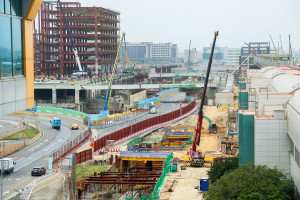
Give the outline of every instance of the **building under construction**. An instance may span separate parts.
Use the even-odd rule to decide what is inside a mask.
[[[112,10],[99,7],[81,7],[80,2],[62,2],[62,6],[70,26],[73,38],[78,51],[80,61],[83,69],[86,70],[90,69],[94,72],[97,60],[99,67],[99,73],[108,73],[110,72],[117,53],[117,48],[120,26],[120,13]],[[39,75],[43,74],[48,75],[54,75],[58,74],[63,75],[68,75],[73,73],[76,69],[76,62],[71,42],[61,10],[57,1],[44,1],[41,6],[37,19],[35,21],[34,37],[34,47],[35,51],[34,55],[35,71],[35,75]]]

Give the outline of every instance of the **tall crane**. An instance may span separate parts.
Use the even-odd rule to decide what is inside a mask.
[[[109,105],[112,89],[110,88],[112,88],[112,84],[115,73],[116,70],[119,57],[120,56],[122,43],[125,38],[125,34],[127,33],[123,32],[122,38],[121,38],[117,52],[116,58],[115,59],[114,64],[110,78],[108,86],[107,94],[106,95],[104,105],[102,109],[101,111],[100,109],[100,114],[103,113],[107,113]]]
[[[197,151],[196,146],[199,146],[200,144],[201,130],[203,118],[203,109],[205,98],[208,82],[210,72],[212,63],[213,55],[216,41],[218,34],[218,30],[216,33],[215,31],[213,43],[209,60],[208,67],[206,73],[205,81],[204,85],[203,92],[201,100],[200,108],[198,114],[198,118],[197,125],[194,136],[192,147],[187,153],[190,156],[191,160],[191,166],[197,166],[202,167],[204,164],[204,155],[202,155],[202,152]]]
[[[76,47],[74,42],[74,38],[72,37],[72,33],[69,26],[69,23],[65,15],[62,4],[61,4],[60,0],[58,0],[58,1],[60,8],[61,11],[64,19],[65,25],[66,23],[67,31],[68,32],[72,45],[72,49],[74,53],[76,61],[77,66],[79,70],[79,72],[83,72],[81,64],[79,59],[78,52],[78,51]]]

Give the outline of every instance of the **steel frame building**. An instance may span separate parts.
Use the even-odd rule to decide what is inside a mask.
[[[83,69],[92,68],[90,69],[95,69],[97,59],[98,61],[98,65],[101,65],[100,72],[109,72],[112,66],[117,53],[117,46],[119,38],[120,22],[120,13],[112,10],[99,7],[81,7],[80,2],[62,2],[63,8],[70,26],[76,47],[77,47],[79,56]],[[35,75],[45,74],[46,75],[53,75],[57,74],[64,75],[68,75],[72,73],[76,70],[76,62],[68,32],[58,3],[57,1],[44,1],[41,6],[37,19],[35,21],[38,30],[34,29],[34,47],[35,51],[34,56],[34,63]]]

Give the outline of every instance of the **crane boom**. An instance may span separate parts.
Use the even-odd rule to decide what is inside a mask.
[[[104,105],[101,111],[100,112],[100,113],[106,111],[107,111],[108,107],[109,107],[109,103],[111,95],[111,91],[112,91],[111,89],[113,80],[117,66],[118,59],[120,55],[121,51],[121,48],[123,40],[125,37],[125,32],[123,32],[122,38],[121,38],[118,49],[117,54],[115,59],[114,64],[111,75],[110,80],[108,85],[108,89],[105,99]]]
[[[72,46],[76,61],[79,71],[83,71],[82,68],[79,58],[78,53],[78,51],[76,47],[74,41],[74,37],[73,39],[72,35],[69,25],[68,20],[66,18],[62,5],[60,1],[61,0],[58,0],[58,1],[60,8],[61,11],[64,19],[64,21],[66,25],[67,29],[72,45]]]
[[[216,40],[218,35],[218,31],[216,32],[215,33],[213,43],[209,60],[208,67],[206,73],[205,81],[204,86],[203,92],[201,100],[200,107],[198,114],[198,118],[197,125],[195,133],[191,151],[190,150],[190,155],[192,159],[203,159],[203,157],[200,152],[197,151],[196,146],[197,144],[199,147],[200,142],[201,132],[202,123],[203,119],[203,109],[205,98],[208,82],[210,72],[212,63],[213,56]]]

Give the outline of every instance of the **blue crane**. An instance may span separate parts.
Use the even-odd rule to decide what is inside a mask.
[[[99,114],[109,115],[108,114],[108,109],[111,95],[112,89],[111,90],[113,80],[116,70],[119,57],[121,52],[121,48],[123,41],[125,38],[125,32],[123,32],[122,38],[121,38],[118,49],[114,64],[110,78],[108,86],[108,88],[105,99],[104,105],[102,109]]]

